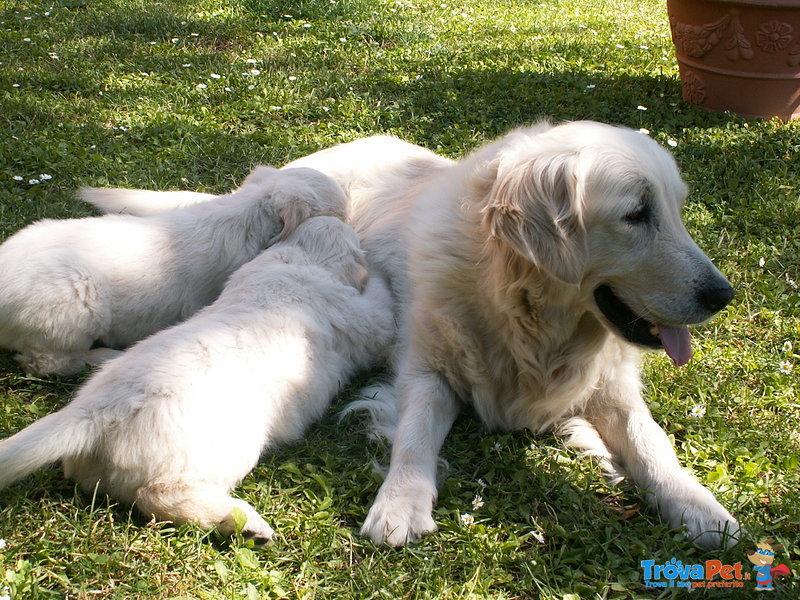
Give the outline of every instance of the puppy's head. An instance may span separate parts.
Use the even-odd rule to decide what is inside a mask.
[[[676,364],[685,364],[692,353],[687,325],[707,321],[734,297],[730,284],[692,240],[679,215],[687,192],[672,155],[650,138],[628,129],[589,122],[576,122],[546,129],[514,131],[501,145],[492,164],[498,170],[484,213],[492,234],[548,276],[565,283],[577,285],[583,292],[588,306],[610,330],[630,342],[644,347],[665,349]]]
[[[312,263],[324,267],[345,284],[356,288],[362,293],[368,279],[367,264],[356,233],[351,227],[336,217],[321,216],[310,218],[299,225],[295,230],[283,243],[299,246],[306,254]]]
[[[268,245],[284,239],[306,219],[317,216],[331,216],[343,220],[346,214],[347,200],[342,188],[331,178],[317,170],[309,168],[292,168],[279,170],[266,166],[260,166],[255,168],[245,180],[239,191],[253,190],[260,194],[263,203],[275,212],[282,224],[281,230],[269,241]]]

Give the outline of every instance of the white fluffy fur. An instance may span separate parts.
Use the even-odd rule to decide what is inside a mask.
[[[26,370],[39,374],[76,372],[87,362],[99,362],[113,354],[107,348],[122,348],[187,317],[216,298],[229,275],[269,245],[289,234],[305,218],[316,215],[344,216],[344,196],[338,185],[325,175],[309,169],[276,170],[269,167],[257,167],[238,190],[229,195],[186,208],[150,216],[115,215],[69,220],[45,220],[31,225],[13,235],[0,248],[0,346],[16,351],[19,362]],[[103,197],[125,198],[126,190],[87,190],[82,195],[102,207]],[[182,193],[166,193],[173,203],[180,200]],[[214,197],[201,195],[205,201]]]
[[[669,439],[653,419],[641,395],[638,348],[617,337],[599,310],[592,293],[601,284],[610,285],[641,317],[671,326],[703,322],[714,313],[698,303],[698,286],[709,283],[723,287],[728,283],[691,239],[679,217],[686,190],[672,156],[651,139],[634,131],[591,122],[574,122],[555,127],[545,124],[512,132],[456,163],[405,142],[387,137],[368,138],[319,152],[287,166],[316,168],[337,180],[349,196],[349,218],[359,234],[370,265],[390,279],[401,333],[395,351],[396,378],[392,388],[361,404],[379,418],[378,429],[393,436],[391,466],[361,532],[376,542],[402,545],[436,529],[431,513],[436,496],[435,478],[438,452],[463,402],[471,404],[489,426],[503,428],[556,429],[571,444],[597,457],[617,480],[623,468],[673,526],[685,525],[688,536],[711,548],[739,529],[736,521],[693,476],[681,468]],[[641,204],[645,188],[656,219],[647,227],[632,226],[625,218]],[[143,205],[171,207],[167,198],[141,197]]]
[[[322,414],[331,399],[355,372],[385,360],[395,329],[388,290],[381,278],[370,278],[361,294],[367,272],[355,232],[341,221],[331,217],[316,217],[303,222],[292,234],[235,272],[216,301],[185,322],[146,339],[102,367],[80,390],[71,404],[0,443],[0,487],[47,463],[63,458],[66,475],[77,480],[84,489],[93,490],[96,484],[120,500],[134,503],[142,513],[177,522],[191,522],[228,533],[234,530],[234,508],[248,518],[243,532],[261,544],[272,538],[272,529],[247,502],[230,497],[229,492],[254,466],[263,450],[299,438],[307,425]]]

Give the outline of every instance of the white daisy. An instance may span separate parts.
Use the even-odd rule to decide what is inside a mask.
[[[793,347],[792,342],[790,341],[785,341],[782,348],[783,352],[788,353],[792,351]]]
[[[700,418],[706,415],[706,407],[701,405],[697,405],[692,408],[690,413],[691,417]]]
[[[474,516],[469,513],[463,513],[460,518],[463,524],[469,527],[470,526],[474,525]]]
[[[781,373],[786,375],[791,374],[791,373],[793,369],[793,365],[791,362],[787,361],[780,361],[779,364],[779,368]]]
[[[472,503],[473,510],[477,511],[479,509],[483,507],[485,503],[484,502],[481,496],[481,495],[478,494],[473,498]]]

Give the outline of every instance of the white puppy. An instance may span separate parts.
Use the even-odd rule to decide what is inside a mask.
[[[231,534],[237,507],[247,520],[243,533],[261,543],[270,540],[273,531],[248,503],[229,497],[229,492],[255,466],[262,451],[277,444],[298,439],[310,422],[322,415],[330,400],[355,372],[385,360],[395,329],[388,289],[381,278],[370,278],[362,295],[360,291],[368,275],[355,232],[337,218],[319,217],[305,221],[287,238],[237,270],[216,302],[185,322],[147,338],[101,368],[66,407],[0,443],[0,488],[48,462],[63,459],[66,476],[76,479],[84,489],[93,490],[96,484],[118,499],[135,504],[142,513],[175,522],[191,522]]]
[[[39,374],[68,374],[78,371],[87,362],[99,362],[113,354],[107,348],[122,348],[187,317],[216,298],[228,276],[270,244],[285,237],[303,220],[314,215],[344,216],[345,201],[342,190],[331,179],[312,169],[277,170],[259,166],[248,176],[241,187],[233,193],[198,205],[150,216],[114,215],[68,220],[45,220],[32,224],[9,238],[0,248],[0,346],[16,351],[17,359],[25,370]],[[102,196],[102,192],[84,194]]]

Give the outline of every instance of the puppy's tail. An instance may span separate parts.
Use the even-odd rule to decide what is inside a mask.
[[[0,442],[0,489],[1,489],[39,468],[63,458],[84,453],[94,445],[99,435],[99,428],[89,412],[73,403],[58,412],[48,415],[16,434]]]
[[[98,188],[86,187],[80,189],[77,195],[83,201],[92,205],[99,211],[103,213],[122,214],[129,214],[137,216],[143,216],[159,214],[173,210],[183,208],[211,200],[218,196],[190,191],[155,191],[135,189],[113,188]]]

